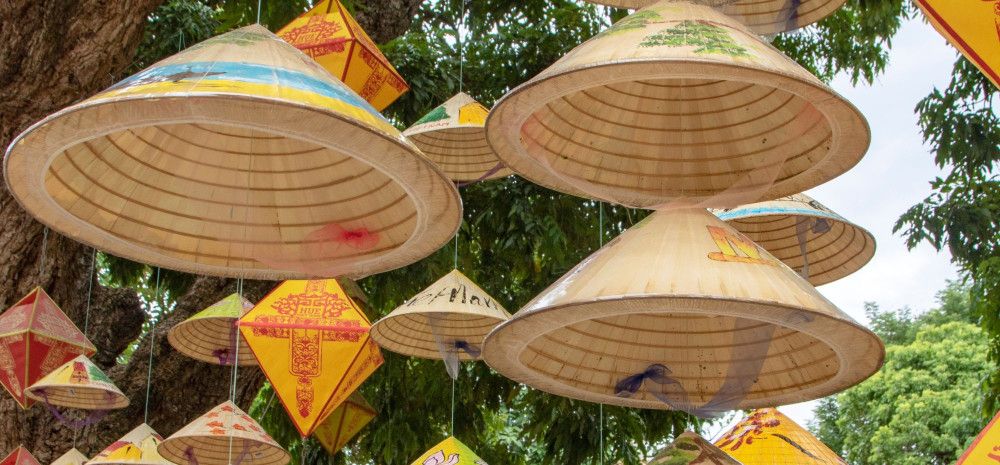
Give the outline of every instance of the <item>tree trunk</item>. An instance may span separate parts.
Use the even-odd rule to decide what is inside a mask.
[[[41,404],[24,411],[5,393],[0,393],[0,455],[23,443],[41,463],[48,463],[74,445],[90,457],[143,421],[150,340],[146,337],[126,364],[115,364],[120,353],[140,335],[146,315],[138,295],[130,289],[103,288],[91,274],[93,250],[47,230],[22,210],[4,186],[0,186],[0,295],[1,312],[37,286],[42,286],[82,330],[87,316],[88,291],[91,287],[88,336],[100,350],[93,358],[132,401],[130,407],[110,414],[100,422],[76,432],[58,423]],[[0,4],[0,146],[5,150],[14,136],[36,121],[120,80],[142,40],[146,17],[165,0],[3,0]],[[196,362],[170,349],[165,336],[168,328],[236,290],[232,280],[204,277],[198,279],[187,294],[178,298],[175,310],[158,324],[153,334],[154,357],[149,406],[148,423],[165,437],[228,397],[232,369]],[[421,0],[368,0],[357,19],[381,43],[406,31]],[[237,403],[246,408],[265,379],[257,368],[240,368]],[[251,299],[259,299],[274,283],[246,282],[244,293]]]

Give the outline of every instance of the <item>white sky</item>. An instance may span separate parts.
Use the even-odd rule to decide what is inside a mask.
[[[935,86],[942,88],[947,87],[957,52],[931,27],[918,19],[907,22],[894,40],[887,69],[874,85],[853,87],[848,77],[835,79],[833,87],[859,108],[869,121],[874,136],[868,153],[854,169],[828,183],[808,191],[810,195],[848,219],[870,230],[876,238],[877,247],[875,257],[865,268],[850,276],[819,288],[822,293],[858,321],[866,323],[862,304],[868,301],[876,302],[884,309],[895,309],[908,306],[916,311],[923,311],[935,306],[935,294],[946,285],[944,281],[958,277],[947,252],[938,253],[930,246],[922,245],[911,251],[907,250],[903,238],[892,233],[893,224],[904,211],[924,198],[931,192],[929,181],[941,173],[934,164],[932,155],[921,137],[914,108]],[[815,401],[779,408],[804,427],[811,419]],[[720,427],[704,431],[709,438],[719,433]]]

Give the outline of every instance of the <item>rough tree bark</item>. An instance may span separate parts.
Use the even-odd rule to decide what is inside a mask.
[[[90,280],[92,250],[49,231],[24,212],[2,184],[0,196],[0,312],[36,286],[42,286],[80,328],[84,327],[88,289],[93,284],[88,335],[100,350],[94,358],[131,400],[130,406],[77,433],[59,424],[40,404],[24,411],[5,393],[0,393],[0,455],[23,443],[43,463],[48,463],[74,445],[89,457],[143,421],[150,339],[146,337],[141,343],[128,364],[116,365],[117,356],[140,335],[146,316],[137,293],[129,289],[105,288]],[[6,149],[14,136],[34,122],[117,81],[130,64],[143,35],[145,19],[163,0],[0,0],[0,148]],[[227,398],[231,369],[193,362],[172,350],[166,340],[166,331],[173,325],[235,290],[234,280],[202,277],[177,302],[176,309],[153,331],[154,365],[148,423],[166,436]],[[421,0],[367,0],[358,16],[359,21],[379,43],[405,33]],[[259,369],[240,369],[237,401],[245,408],[264,382]],[[274,283],[255,282],[244,285],[247,298],[259,299]]]

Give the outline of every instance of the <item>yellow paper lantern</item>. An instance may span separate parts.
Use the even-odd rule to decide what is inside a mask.
[[[731,456],[745,465],[847,465],[846,462],[805,429],[774,408],[757,409],[731,429],[717,441],[716,445]]]
[[[454,437],[449,437],[428,451],[410,465],[486,465],[488,464],[467,446]]]
[[[308,437],[325,417],[335,410],[383,361],[380,349],[369,337],[370,322],[354,301],[347,295],[336,279],[284,281],[240,320],[240,330],[302,437]]]
[[[341,449],[369,423],[378,414],[359,393],[355,392],[325,419],[315,431],[314,436],[327,451],[332,455]]]
[[[338,0],[322,1],[278,31],[279,36],[317,61],[332,74],[340,79],[374,107],[381,111],[410,89],[408,85],[356,21]]]

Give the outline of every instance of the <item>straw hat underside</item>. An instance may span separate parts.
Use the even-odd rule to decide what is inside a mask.
[[[407,313],[389,316],[375,323],[371,328],[372,337],[382,348],[405,355],[429,359],[442,359],[441,348],[438,341],[443,344],[454,341],[464,341],[477,348],[481,348],[486,335],[503,320],[470,313],[444,312],[427,312],[425,313]],[[464,351],[459,350],[455,352],[461,362],[475,360]],[[436,321],[433,328],[427,315],[432,315]]]
[[[174,349],[192,358],[208,363],[219,364],[219,358],[212,353],[218,350],[231,348],[232,342],[230,334],[237,331],[235,324],[238,319],[234,318],[213,317],[183,321],[175,326],[168,332],[168,340]],[[250,366],[258,364],[244,337],[238,336],[239,348],[238,358],[240,366]],[[228,356],[236,356],[235,353]]]
[[[832,14],[844,4],[847,0],[802,0],[796,3],[794,18],[789,6],[794,4],[785,0],[713,0],[701,0],[696,3],[708,4],[716,7],[725,14],[738,20],[759,34],[772,34],[794,30],[814,23]],[[656,3],[658,0],[586,0],[593,3],[620,8],[638,9]]]
[[[668,405],[658,400],[643,389],[629,399],[614,394],[614,384],[627,377],[642,372],[651,364],[661,363],[673,371],[670,376],[680,381],[696,405],[709,401],[725,380],[732,359],[740,360],[741,347],[733,347],[733,329],[736,318],[752,316],[761,323],[750,330],[757,332],[769,324],[775,327],[763,367],[738,408],[785,404],[814,399],[837,392],[871,375],[882,363],[881,347],[876,336],[856,324],[807,311],[762,303],[693,297],[652,296],[644,298],[616,298],[581,304],[548,308],[515,318],[497,328],[487,339],[485,357],[490,366],[514,380],[554,394],[588,401],[639,408],[668,409]],[[749,334],[740,342],[749,346],[757,334]],[[543,333],[547,327],[556,329]]]
[[[46,401],[52,405],[69,408],[92,410],[103,410],[120,409],[128,406],[130,402],[124,394],[107,389],[90,386],[46,386],[39,389],[29,388],[26,392],[27,396],[38,401]],[[45,391],[44,398],[38,391]]]
[[[247,446],[248,452],[242,463],[248,465],[283,465],[289,461],[289,455],[282,448],[259,441],[240,438],[231,438],[227,436],[212,437],[204,436],[185,436],[166,440],[159,445],[158,450],[163,457],[176,463],[188,463],[185,453],[190,447],[199,465],[228,465],[234,462]]]
[[[795,193],[828,180],[857,163],[867,146],[865,136],[842,141],[838,133],[866,134],[867,128],[853,107],[827,90],[790,76],[699,61],[671,60],[668,68],[657,62],[630,62],[602,65],[547,77],[505,97],[506,103],[493,111],[501,134],[490,136],[498,153],[515,171],[540,184],[578,195],[623,199],[636,206],[656,206],[666,197],[691,196],[711,197],[737,186],[757,185],[767,199]],[[691,78],[663,78],[665,69],[683,70]],[[835,140],[841,145],[838,158],[829,157]],[[579,82],[597,83],[579,91]],[[526,156],[509,157],[511,149]]]
[[[826,284],[840,279],[857,271],[870,261],[876,251],[874,239],[869,232],[853,224],[824,217],[815,217],[826,219],[831,229],[819,235],[810,231],[806,231],[806,247],[808,252],[809,274],[808,281],[814,285]],[[805,262],[802,256],[795,224],[801,216],[795,215],[768,215],[730,220],[729,223],[794,270],[801,270]]]
[[[289,278],[303,275],[305,268],[336,270],[356,277],[403,266],[435,250],[457,227],[459,202],[452,186],[405,144],[346,121],[305,108],[252,99],[228,96],[117,100],[58,114],[48,123],[31,130],[14,148],[29,140],[34,153],[7,157],[5,175],[19,200],[46,223],[80,241],[122,256],[198,274],[239,275],[251,278]],[[349,229],[364,228],[379,238],[373,247],[364,249],[307,237],[330,224]],[[251,129],[262,113],[270,115],[268,128]],[[359,144],[343,142],[363,139],[364,159],[357,157]],[[90,134],[99,128],[122,128],[107,134]],[[200,115],[186,115],[184,109],[198,106]],[[45,182],[29,180],[24,176],[42,176]],[[53,161],[41,174],[48,154]]]
[[[420,148],[423,153],[442,170],[449,179],[462,182],[477,180],[496,167],[500,161],[492,151],[485,138],[485,130],[481,127],[464,127],[428,131],[408,136],[411,141]],[[485,178],[485,180],[497,179],[508,176],[513,173],[510,169],[503,167],[496,172]]]

